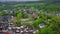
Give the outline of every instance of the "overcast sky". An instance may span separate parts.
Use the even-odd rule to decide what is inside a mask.
[[[1,1],[41,1],[39,0],[0,0]]]

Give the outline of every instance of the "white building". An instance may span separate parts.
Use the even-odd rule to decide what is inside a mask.
[[[40,29],[41,28],[44,28],[46,26],[44,25],[46,24],[43,23],[39,24]]]

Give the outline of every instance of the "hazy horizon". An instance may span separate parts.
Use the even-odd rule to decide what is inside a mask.
[[[0,0],[0,2],[5,2],[9,1],[7,2],[12,1],[23,1],[21,2],[30,1],[43,1],[41,0]]]
[[[34,1],[44,1],[48,2],[55,1],[60,2],[60,0],[0,0],[0,2],[23,2]]]

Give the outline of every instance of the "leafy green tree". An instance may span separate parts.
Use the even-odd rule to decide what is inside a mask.
[[[43,34],[57,34],[57,32],[52,30],[52,28],[48,27],[44,27],[46,28],[41,29],[40,33]]]
[[[3,15],[1,11],[0,14],[1,17]]]
[[[21,22],[19,18],[15,18],[11,21],[17,26],[20,26],[21,24]]]
[[[34,27],[38,29],[39,29],[39,25],[40,23],[44,23],[44,19],[42,18],[35,20],[33,24]]]
[[[22,13],[21,12],[17,14],[17,18],[22,18]]]
[[[14,12],[14,16],[17,17],[17,14],[21,12],[18,10],[17,10]]]
[[[16,24],[16,26],[20,26],[21,25],[21,21],[17,21]]]
[[[26,12],[22,14],[22,18],[28,18],[29,17],[27,13]]]
[[[0,16],[6,16],[8,14],[2,11],[0,12]]]

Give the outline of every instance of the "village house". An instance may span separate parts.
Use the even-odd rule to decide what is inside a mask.
[[[46,26],[44,25],[46,24],[43,23],[39,24],[40,29],[41,28],[44,28]]]

